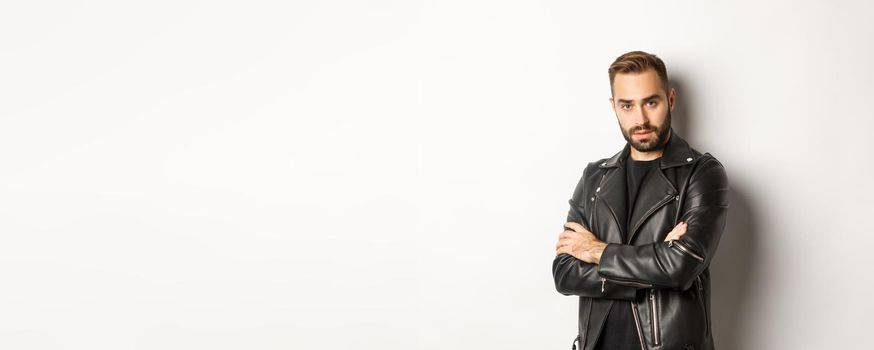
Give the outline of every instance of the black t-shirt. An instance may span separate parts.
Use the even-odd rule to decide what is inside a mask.
[[[632,211],[638,191],[643,180],[651,170],[658,166],[659,162],[659,158],[652,160],[644,161],[634,160],[628,157],[626,162],[627,190],[627,222],[625,223],[625,227],[623,241],[627,240],[629,235],[632,228],[631,217]]]
[[[624,300],[614,300],[595,349],[623,350],[628,349],[640,349],[640,344],[631,308],[630,303]],[[643,180],[659,163],[659,159],[644,161],[633,160],[629,155],[626,162],[627,206],[627,215],[628,220],[625,224],[623,243],[627,240],[631,226],[631,213],[636,196]]]

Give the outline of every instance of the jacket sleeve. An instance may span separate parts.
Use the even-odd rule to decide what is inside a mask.
[[[682,216],[680,220],[688,224],[687,231],[679,240],[635,246],[622,244],[608,244],[602,254],[598,269],[599,275],[613,282],[633,286],[643,287],[688,289],[699,274],[708,266],[716,251],[725,224],[728,206],[728,182],[724,168],[720,162],[711,156],[703,161],[699,168],[691,174],[684,202],[681,209]]]
[[[552,269],[556,290],[563,295],[575,295],[596,298],[621,299],[634,299],[636,292],[636,288],[606,281],[598,275],[598,266],[578,259],[570,254],[562,253],[555,257],[552,265]],[[591,231],[589,224],[586,218],[587,208],[585,199],[589,196],[585,183],[590,163],[584,171],[583,177],[579,181],[572,197],[569,201],[570,207],[567,218],[567,222],[576,222]]]

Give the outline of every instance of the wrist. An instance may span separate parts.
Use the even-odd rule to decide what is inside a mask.
[[[591,255],[594,261],[592,262],[595,264],[599,264],[603,252],[608,244],[609,243],[603,242],[599,242],[595,244],[594,244],[591,251]]]

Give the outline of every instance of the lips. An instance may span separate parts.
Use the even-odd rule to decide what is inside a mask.
[[[648,131],[639,131],[634,133],[634,135],[640,136],[648,134],[652,132],[651,130],[646,130]]]

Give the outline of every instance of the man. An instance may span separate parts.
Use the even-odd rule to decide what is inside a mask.
[[[608,70],[612,94],[610,101],[626,143],[623,149],[611,157],[588,163],[569,201],[570,207],[564,232],[559,235],[552,271],[557,291],[564,295],[580,296],[578,337],[574,340],[583,349],[714,349],[710,318],[710,278],[709,265],[715,253],[725,223],[728,204],[728,183],[723,165],[712,155],[695,150],[671,128],[671,112],[676,102],[676,92],[669,84],[665,65],[659,57],[642,51],[632,51],[618,57]]]

